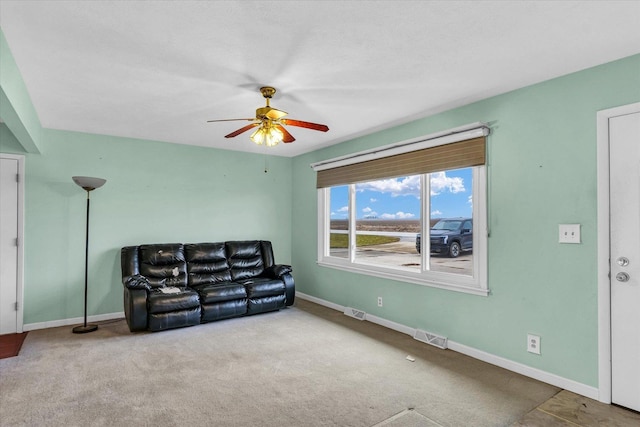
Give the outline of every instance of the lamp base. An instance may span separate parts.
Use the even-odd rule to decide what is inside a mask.
[[[98,329],[98,325],[82,325],[80,326],[74,327],[72,331],[75,333],[79,334],[92,332],[97,330]]]

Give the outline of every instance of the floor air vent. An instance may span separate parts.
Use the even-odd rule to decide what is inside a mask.
[[[437,347],[443,349],[447,349],[447,338],[445,337],[439,336],[429,332],[417,329],[414,334],[413,338],[417,340]]]
[[[358,310],[354,308],[349,307],[345,307],[344,314],[350,317],[352,317],[359,320],[365,320],[366,314],[364,311]]]

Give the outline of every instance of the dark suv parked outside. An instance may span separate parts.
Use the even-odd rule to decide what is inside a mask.
[[[442,219],[432,226],[430,233],[430,252],[433,253],[445,254],[453,258],[458,257],[463,250],[472,250],[473,246],[472,218],[452,218],[450,219]],[[421,236],[419,233],[416,238],[416,250],[420,254],[421,240]]]

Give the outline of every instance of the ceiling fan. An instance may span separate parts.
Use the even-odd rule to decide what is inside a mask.
[[[266,106],[256,109],[256,117],[252,118],[209,120],[208,122],[239,121],[251,121],[252,123],[237,130],[225,136],[225,138],[232,138],[241,134],[253,128],[257,128],[250,137],[258,145],[266,144],[268,146],[276,146],[279,142],[290,143],[296,140],[285,128],[284,125],[295,126],[325,132],[329,130],[328,126],[304,121],[284,118],[288,113],[274,108],[270,106],[270,100],[276,92],[275,88],[268,86],[259,88],[266,101]]]

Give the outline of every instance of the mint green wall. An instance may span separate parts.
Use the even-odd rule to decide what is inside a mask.
[[[345,306],[350,306],[405,325],[443,334],[453,341],[591,386],[598,385],[597,355],[598,347],[596,255],[596,111],[640,101],[640,54],[628,58],[525,88],[295,158],[293,165],[293,263],[298,291]],[[316,265],[317,224],[315,176],[310,163],[479,121],[491,123],[493,131],[488,140],[489,209],[488,278],[491,296],[482,297],[340,271]],[[559,223],[582,223],[582,245],[562,245],[557,242]],[[542,356],[526,353],[526,333],[541,335]],[[384,297],[384,308],[377,307],[377,296]]]
[[[0,153],[24,154],[25,150],[17,139],[8,127],[4,123],[0,123]]]
[[[89,288],[89,315],[122,312],[122,290],[120,268],[120,248],[127,245],[169,242],[202,242],[249,239],[272,240],[277,262],[291,263],[291,159],[165,143],[43,129],[39,154],[27,154],[25,162],[26,173],[24,323],[28,324],[83,316],[83,305],[86,192],[73,183],[71,177],[77,175],[102,177],[107,180],[105,186],[91,193]]]

